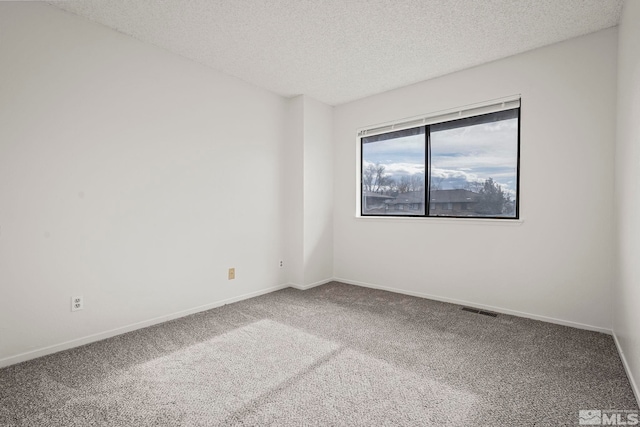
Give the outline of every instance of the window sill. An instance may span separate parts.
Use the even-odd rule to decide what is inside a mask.
[[[364,216],[356,214],[354,219],[359,220],[377,222],[428,222],[435,223],[458,224],[478,224],[504,226],[518,226],[522,225],[524,221],[522,218],[518,219],[506,219],[484,218],[470,218],[448,217],[400,217],[368,216]]]

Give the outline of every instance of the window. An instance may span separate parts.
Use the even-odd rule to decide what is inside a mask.
[[[428,117],[360,132],[360,170],[361,192],[360,215],[365,216],[391,216],[496,218],[517,219],[519,215],[519,137],[520,103],[519,98],[432,117]]]

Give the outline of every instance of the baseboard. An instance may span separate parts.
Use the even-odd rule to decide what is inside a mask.
[[[618,342],[613,332],[609,329],[522,312],[486,305],[428,294],[340,278],[330,278],[306,285],[302,285],[291,283],[283,284],[211,303],[190,309],[155,318],[76,339],[0,359],[0,368],[8,366],[105,339],[125,333],[218,307],[269,293],[289,287],[301,290],[307,290],[334,281],[353,285],[403,294],[482,309],[571,327],[605,333],[613,335],[637,399],[638,399],[638,389],[631,375]]]
[[[640,391],[631,371],[631,370],[617,336],[613,330],[613,338],[628,378],[638,406],[640,406]]]
[[[310,289],[317,286],[323,285],[332,281],[336,279],[333,278],[328,278],[330,279],[325,279],[311,284],[305,285],[291,283],[287,286],[300,290],[305,290]]]
[[[413,296],[444,302],[472,307],[479,309],[486,310],[536,320],[587,330],[604,333],[609,335],[613,334],[611,329],[604,328],[575,322],[522,312],[499,307],[475,303],[474,302],[461,300],[434,295],[378,285],[341,278],[334,278],[335,281],[353,285],[403,294]]]
[[[272,287],[215,302],[185,310],[143,321],[76,339],[26,352],[16,355],[0,359],[0,368],[6,367],[15,364],[84,345],[109,338],[129,332],[179,318],[225,305],[269,293],[289,287],[289,283]]]

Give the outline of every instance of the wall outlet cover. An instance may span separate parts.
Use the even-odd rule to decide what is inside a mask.
[[[84,304],[83,297],[81,296],[73,296],[75,297],[71,297],[71,311],[76,311],[81,310],[84,308]]]

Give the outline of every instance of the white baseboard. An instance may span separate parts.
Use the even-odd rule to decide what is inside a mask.
[[[377,289],[471,307],[537,320],[553,323],[576,328],[595,331],[613,335],[612,331],[609,329],[527,313],[486,305],[428,294],[340,278],[330,278],[306,285],[289,283],[276,286],[218,301],[201,306],[162,316],[80,338],[26,352],[0,359],[0,368],[87,344],[139,329],[207,310],[290,287],[300,290],[307,290],[334,281],[368,288]],[[617,345],[637,398],[638,394],[636,385],[629,373],[624,357],[616,339]]]
[[[330,279],[326,279],[310,284],[306,285],[302,285],[291,283],[287,286],[300,290],[305,290],[310,289],[317,286],[323,285],[332,281],[336,279],[332,278],[328,278]]]
[[[638,406],[640,406],[640,391],[631,371],[631,370],[617,336],[613,330],[613,337],[619,354],[628,378]]]
[[[523,312],[487,305],[461,300],[423,293],[394,288],[341,278],[334,278],[335,281],[358,286],[382,290],[413,296],[444,302],[471,307],[479,309],[501,313],[536,320],[587,330],[599,332],[611,335],[613,330],[585,324],[559,319]]]
[[[6,367],[15,364],[40,357],[109,338],[115,336],[154,325],[218,307],[265,294],[289,287],[289,284],[283,284],[215,302],[185,310],[128,325],[76,339],[45,347],[0,359],[0,368]]]

